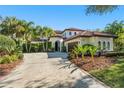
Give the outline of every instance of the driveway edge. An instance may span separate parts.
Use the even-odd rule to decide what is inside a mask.
[[[78,67],[80,71],[84,73],[93,79],[97,82],[104,86],[106,88],[111,88],[111,87],[107,85],[92,75],[86,71],[80,68],[76,65],[73,63],[76,67]],[[68,61],[71,63],[72,63],[69,59]]]
[[[112,88],[110,87],[101,81],[96,78],[92,75],[86,71],[80,68],[79,68],[82,72],[86,74],[90,77],[92,78],[99,83],[104,86],[106,87],[104,88]]]

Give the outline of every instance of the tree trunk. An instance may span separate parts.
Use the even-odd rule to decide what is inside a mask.
[[[30,54],[31,50],[31,43],[29,43],[29,47],[28,51]]]
[[[45,44],[44,46],[45,43],[43,41],[42,45],[43,43],[43,50],[45,53]]]
[[[84,54],[82,54],[82,59],[84,62],[85,56],[84,58]]]
[[[26,41],[25,46],[26,52],[28,52],[28,43]]]
[[[92,63],[94,67],[94,55],[91,55]]]
[[[46,43],[46,51],[48,51],[48,40]]]

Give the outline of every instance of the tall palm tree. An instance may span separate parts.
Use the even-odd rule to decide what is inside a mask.
[[[35,29],[37,33],[38,38],[41,38],[39,39],[44,38],[44,35],[42,26],[36,26]],[[43,41],[42,45],[43,47],[43,51],[45,51],[45,46]]]
[[[27,52],[30,52],[31,47],[31,43],[33,31],[34,30],[33,25],[34,23],[33,22],[29,22],[23,21],[23,24],[25,31],[23,38],[23,40],[25,43],[25,47]],[[28,45],[29,43],[29,47],[28,49]]]
[[[51,36],[55,34],[55,33],[51,28],[47,27],[43,27],[42,30],[42,38],[46,39],[46,44],[45,42],[46,46],[45,50],[47,51],[48,49],[48,41]]]
[[[17,21],[16,17],[5,17],[2,21],[0,25],[2,30],[1,29],[1,33],[12,37],[13,39],[16,32],[17,32],[16,27],[18,24],[18,19]]]

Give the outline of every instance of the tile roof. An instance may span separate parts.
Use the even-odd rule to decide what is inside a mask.
[[[84,30],[84,31],[79,34],[78,34],[67,39],[64,41],[70,41],[68,40],[74,39],[78,37],[91,37],[95,36],[102,37],[110,37],[114,38],[118,36],[111,34],[103,32],[98,32],[94,31],[96,32],[88,31]]]

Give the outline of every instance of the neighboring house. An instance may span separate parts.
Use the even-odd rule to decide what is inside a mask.
[[[102,32],[98,32],[94,31],[96,32],[91,31],[83,30],[75,28],[68,28],[70,29],[66,29],[63,31],[55,31],[56,33],[56,35],[52,36],[49,40],[50,43],[51,41],[52,45],[52,49],[53,47],[55,51],[62,51],[63,46],[67,47],[66,48],[66,50],[67,52],[71,50],[76,45],[92,44],[93,45],[98,47],[102,50],[109,51],[113,51],[113,38],[117,37],[116,36],[112,34]]]

